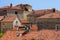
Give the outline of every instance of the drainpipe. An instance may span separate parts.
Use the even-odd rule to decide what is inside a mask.
[[[55,26],[55,30],[57,31],[58,30],[58,26]]]
[[[31,26],[32,28],[32,24],[31,22]]]

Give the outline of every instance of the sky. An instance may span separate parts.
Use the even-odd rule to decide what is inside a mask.
[[[38,10],[45,9],[57,8],[55,9],[60,10],[60,0],[0,0],[0,7],[6,6],[11,4],[11,2],[14,6],[18,4],[30,4],[34,10]]]

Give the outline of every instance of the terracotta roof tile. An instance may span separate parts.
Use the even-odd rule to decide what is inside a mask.
[[[2,40],[9,40],[7,39],[12,40],[23,40],[21,39],[25,40],[23,39],[31,40],[33,37],[35,40],[39,40],[37,39],[42,40],[60,40],[60,31],[50,30],[43,30],[45,29],[38,31],[31,31],[27,34],[23,36],[17,38],[16,35],[16,34],[20,32],[21,31],[7,31],[3,36],[1,39]]]
[[[24,36],[18,39],[18,40],[23,39],[31,40],[33,38],[36,40],[58,40],[59,39],[60,40],[60,31],[50,30],[41,30],[39,31],[32,31],[27,34]],[[58,37],[58,35],[59,35],[59,36]]]
[[[37,10],[33,11],[37,14],[40,14],[51,13],[53,12],[53,9],[46,9],[42,10]],[[59,11],[55,9],[55,12]]]
[[[9,9],[18,10],[23,10],[20,8],[15,6],[9,7],[11,6],[5,6],[1,8],[5,9]]]
[[[39,30],[38,29],[38,28],[37,24],[36,24],[32,25],[32,26],[30,30],[35,31]]]
[[[46,11],[44,10],[37,10],[36,9],[35,14],[42,14]]]
[[[40,17],[38,17],[38,19],[41,18],[60,18],[60,13],[49,13],[51,14],[46,14]]]
[[[21,22],[22,24],[29,23],[27,20],[21,20]]]
[[[21,34],[25,32],[26,31],[21,30],[21,31],[12,30],[10,31],[8,30],[3,36],[1,39],[2,40],[16,40],[18,38],[17,35],[18,33],[22,33]],[[20,37],[19,36],[19,38],[20,38]]]
[[[1,21],[2,22],[13,22],[16,18],[16,16],[10,16]]]
[[[4,18],[4,16],[0,16],[0,19]]]

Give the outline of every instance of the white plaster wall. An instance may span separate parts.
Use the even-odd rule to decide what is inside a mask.
[[[27,7],[29,12],[32,12],[32,6],[25,6]]]
[[[16,25],[21,26],[21,23],[18,19],[17,17],[13,22],[13,29]],[[16,22],[16,21],[18,21],[17,25]]]

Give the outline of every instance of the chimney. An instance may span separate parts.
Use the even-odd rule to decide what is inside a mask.
[[[57,10],[54,8],[53,7],[52,12],[55,12]]]
[[[12,3],[11,2],[10,7],[12,7]]]

